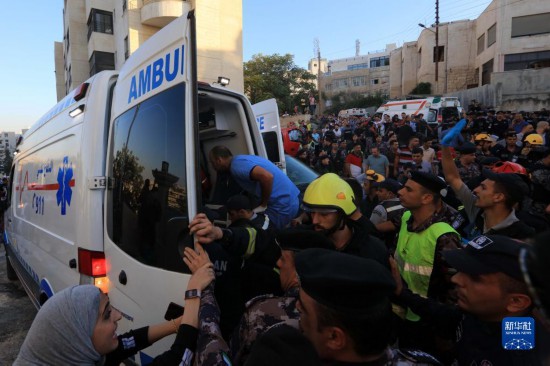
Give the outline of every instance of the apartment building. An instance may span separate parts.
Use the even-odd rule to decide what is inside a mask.
[[[358,51],[354,57],[331,60],[328,61],[327,70],[321,75],[319,90],[325,95],[328,103],[323,106],[329,107],[331,98],[342,93],[347,94],[372,95],[378,93],[384,95],[389,94],[390,78],[390,53],[397,48],[395,44],[388,44],[384,50],[372,51],[364,55],[360,55]]]
[[[6,157],[6,153],[13,154],[15,150],[17,138],[20,136],[14,132],[2,131],[0,134],[0,174],[5,171],[4,162]]]
[[[55,57],[57,100],[61,99],[70,91],[96,73],[105,70],[120,69],[127,58],[149,38],[159,30],[191,8],[195,9],[197,21],[198,75],[199,80],[209,82],[217,81],[219,75],[227,77],[231,80],[230,88],[242,92],[244,91],[242,48],[242,0],[97,0],[71,1],[65,0],[63,14],[64,26],[63,42],[56,42],[54,46]]]
[[[508,85],[513,84],[519,93],[528,91],[523,89],[527,78],[535,80],[540,78],[529,71],[550,67],[550,2],[546,0],[493,0],[477,19],[443,23],[439,24],[438,59],[436,63],[435,40],[435,27],[424,29],[416,41],[407,42],[401,47],[393,51],[390,56],[390,97],[395,98],[407,95],[419,82],[428,82],[432,84],[432,93],[437,94],[451,93],[504,81]],[[436,64],[438,68],[438,81],[434,81]],[[527,88],[541,89],[536,85],[532,85]],[[518,73],[519,70],[529,70],[525,73]],[[547,70],[540,73],[547,74]]]

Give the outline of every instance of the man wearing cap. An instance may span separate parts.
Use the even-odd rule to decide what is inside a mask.
[[[480,234],[496,234],[509,236],[518,239],[526,239],[534,234],[534,230],[519,220],[515,213],[515,205],[522,201],[525,195],[529,193],[529,188],[520,176],[514,173],[494,173],[487,169],[483,171],[485,178],[478,187],[471,191],[460,177],[458,170],[451,157],[450,147],[442,140],[442,165],[445,179],[458,198],[464,205],[465,212],[470,222],[470,226],[465,234],[467,238],[472,238]],[[458,124],[455,128],[460,129]]]
[[[397,301],[410,307],[428,321],[436,325],[435,329],[441,334],[455,341],[453,356],[454,364],[461,365],[547,365],[549,348],[541,345],[550,343],[549,334],[539,322],[535,320],[535,348],[518,350],[510,348],[503,341],[504,319],[510,317],[532,317],[533,300],[529,292],[520,266],[519,254],[527,245],[506,237],[497,235],[483,235],[473,239],[462,249],[451,250],[443,252],[444,259],[459,272],[450,279],[457,286],[458,306],[445,305],[413,294],[408,290],[401,290],[398,276],[393,275],[398,282],[396,294],[398,295]]]
[[[367,217],[371,216],[372,211],[379,201],[377,195],[378,183],[379,183],[385,180],[385,177],[371,169],[369,169],[364,173],[355,178],[359,184],[360,184],[364,193],[364,198],[359,200],[359,208],[362,214]]]
[[[376,260],[384,265],[389,266],[388,259],[389,255],[382,241],[370,234],[372,225],[367,218],[358,212],[354,192],[348,183],[334,173],[327,173],[310,183],[304,194],[303,203],[303,210],[311,216],[311,225],[303,225],[299,228],[314,230],[323,234],[331,240],[335,250],[346,253]]]
[[[491,136],[486,133],[480,133],[475,136],[474,140],[476,145],[476,156],[479,160],[483,157],[485,157],[492,156],[491,149],[492,146],[494,141]]]
[[[297,305],[300,315],[300,328],[305,336],[311,341],[325,365],[411,365],[422,358],[426,364],[437,364],[437,360],[421,351],[407,355],[414,357],[408,360],[396,351],[389,350],[389,345],[394,341],[394,330],[392,326],[392,313],[389,299],[395,284],[389,271],[383,266],[373,260],[322,249],[307,249],[297,254],[295,260],[297,273],[300,283],[299,299]]]
[[[397,181],[390,178],[378,184],[377,195],[380,203],[375,207],[371,215],[370,220],[381,234],[381,236],[385,242],[391,253],[395,250],[395,244],[396,234],[398,227],[394,226],[394,222],[400,222],[403,214],[406,209],[401,205],[401,202],[398,196],[398,192],[403,186]]]
[[[461,179],[467,184],[471,180],[481,175],[480,169],[476,161],[476,148],[474,144],[467,142],[462,145],[455,148],[460,154],[459,158],[456,161],[456,165]]]
[[[298,298],[299,286],[294,260],[296,254],[308,248],[323,248],[328,249],[332,248],[332,242],[322,234],[311,230],[285,229],[277,234],[276,240],[281,249],[281,256],[277,262],[280,278],[280,285],[284,293],[283,297],[270,294],[259,296],[247,302],[245,311],[231,339],[230,345],[231,357],[234,363],[238,365],[244,364],[252,347],[259,336],[276,324],[285,323],[297,328],[299,315],[295,305]]]
[[[250,193],[257,196],[260,200],[260,205],[253,210],[256,212],[265,212],[273,223],[276,229],[280,229],[284,227],[298,214],[299,208],[299,190],[285,174],[276,166],[267,159],[252,155],[240,155],[234,156],[228,148],[224,146],[216,146],[209,152],[209,159],[214,169],[219,172],[230,172],[235,181],[245,190]]]
[[[400,229],[398,235],[395,257],[401,274],[412,291],[422,296],[446,301],[449,295],[450,285],[447,278],[448,270],[440,256],[443,251],[459,247],[460,237],[452,225],[460,226],[459,213],[441,200],[442,190],[446,189],[446,184],[439,178],[433,174],[420,172],[411,172],[410,177],[398,193],[402,205],[408,210],[402,216],[400,223],[395,223]],[[416,313],[407,308],[400,338],[401,343],[406,346],[410,344],[427,350],[433,340],[431,331]]]

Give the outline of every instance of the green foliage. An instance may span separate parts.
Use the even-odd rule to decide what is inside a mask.
[[[8,148],[5,148],[4,153],[4,155],[2,161],[0,161],[0,166],[4,167],[3,168],[2,170],[3,175],[8,175],[10,174],[10,170],[13,162],[13,155]]]
[[[295,104],[301,108],[301,99],[306,99],[310,92],[318,99],[316,90],[312,80],[315,80],[315,76],[294,64],[293,55],[287,54],[282,56],[278,54],[270,55],[257,54],[253,56],[251,60],[244,63],[244,83],[245,93],[253,105],[254,104],[272,98],[276,99],[280,113],[293,111]]]
[[[418,84],[417,85],[409,94],[421,94],[421,95],[425,94],[427,95],[431,94],[431,83],[427,82],[422,82]]]
[[[331,97],[332,107],[325,110],[324,114],[333,114],[337,115],[339,111],[344,109],[359,108],[378,107],[383,104],[386,98],[380,93],[375,94],[366,96],[362,94],[358,93],[347,93],[341,92]],[[324,100],[327,100],[326,95],[323,93]]]

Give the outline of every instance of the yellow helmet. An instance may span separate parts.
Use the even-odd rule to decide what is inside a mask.
[[[491,136],[485,133],[480,133],[476,135],[474,140],[477,141],[492,141],[492,140]]]
[[[531,144],[532,145],[541,145],[543,144],[543,140],[541,136],[538,134],[534,133],[525,137],[524,142],[527,142]]]
[[[351,186],[337,175],[333,173],[326,173],[310,183],[304,194],[303,201],[303,207],[305,211],[335,210],[343,212],[347,215],[351,215],[357,208],[354,202],[355,197]]]

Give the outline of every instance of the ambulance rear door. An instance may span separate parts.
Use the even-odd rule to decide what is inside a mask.
[[[258,127],[263,139],[267,154],[269,160],[285,171],[285,160],[282,133],[276,100],[273,98],[252,105]]]
[[[189,277],[185,272],[182,256],[184,246],[189,245],[188,224],[197,211],[200,185],[197,181],[197,145],[198,137],[197,96],[194,12],[187,9],[183,16],[173,21],[150,38],[127,60],[120,72],[113,94],[106,175],[108,179],[105,204],[105,248],[110,302],[124,314],[119,326],[119,333],[146,325],[162,322],[165,317],[175,318],[184,305],[183,296]],[[135,360],[142,363],[170,348],[174,337],[168,337],[139,353]]]

